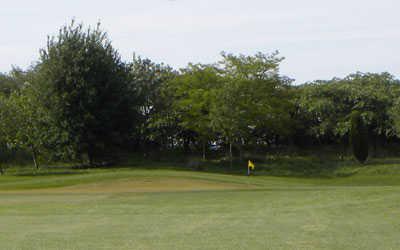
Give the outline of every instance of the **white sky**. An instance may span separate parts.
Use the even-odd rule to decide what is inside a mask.
[[[174,67],[183,67],[189,62],[211,63],[219,60],[219,52],[224,51],[238,53],[252,54],[258,51],[265,52],[280,51],[286,58],[281,67],[282,73],[296,79],[297,83],[318,79],[329,79],[335,76],[341,77],[356,71],[364,71],[377,72],[388,71],[398,77],[400,76],[400,0],[273,0],[123,0],[70,0],[66,1],[46,0],[25,1],[17,0],[0,0],[0,25],[1,29],[0,50],[0,72],[5,72],[11,69],[11,65],[26,67],[39,57],[39,48],[45,47],[47,35],[57,34],[58,28],[67,23],[73,18],[87,25],[93,25],[99,20],[124,59],[129,60],[133,52],[158,62],[164,62]]]

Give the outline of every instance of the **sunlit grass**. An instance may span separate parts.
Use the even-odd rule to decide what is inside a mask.
[[[334,169],[338,172],[342,171],[346,177],[288,177],[268,176],[268,172],[259,171],[259,176],[246,177],[237,173],[228,174],[175,170],[173,165],[164,169],[153,166],[149,169],[144,168],[117,167],[109,169],[72,169],[68,167],[49,168],[38,171],[9,169],[7,176],[0,176],[0,249],[7,249],[396,249],[400,244],[400,223],[398,219],[400,215],[400,175],[398,165],[394,162],[372,162],[365,166],[349,165]]]

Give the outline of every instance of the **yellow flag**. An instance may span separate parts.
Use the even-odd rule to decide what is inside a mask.
[[[255,166],[253,162],[249,160],[248,163],[248,168],[252,170],[256,169],[255,168]]]

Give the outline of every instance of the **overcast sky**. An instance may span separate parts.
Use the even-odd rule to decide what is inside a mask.
[[[337,0],[333,1],[313,0],[133,0],[94,1],[72,0],[65,1],[47,0],[24,1],[18,0],[3,0],[0,7],[0,25],[1,29],[0,50],[0,72],[10,71],[12,65],[26,67],[38,58],[40,48],[45,47],[47,35],[55,35],[59,27],[70,22],[71,18],[93,25],[99,20],[124,59],[129,60],[133,52],[158,62],[164,62],[174,67],[183,67],[189,62],[211,63],[219,60],[221,51],[250,54],[260,51],[268,53],[278,49],[286,59],[281,66],[282,73],[295,79],[297,83],[319,79],[329,79],[335,76],[341,77],[353,72],[362,71],[378,72],[387,71],[400,77],[400,0]]]

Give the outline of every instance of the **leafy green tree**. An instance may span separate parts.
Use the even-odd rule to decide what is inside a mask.
[[[134,126],[138,111],[136,106],[134,89],[128,87],[128,67],[122,62],[119,54],[112,46],[107,34],[102,31],[99,24],[93,29],[89,28],[85,30],[82,24],[78,25],[73,24],[61,28],[57,37],[49,38],[46,49],[41,50],[40,71],[43,81],[41,87],[42,91],[46,93],[47,104],[54,119],[57,123],[57,127],[61,129],[66,135],[68,144],[73,146],[75,152],[78,156],[87,155],[91,165],[109,156],[113,148],[121,144],[128,136]]]
[[[394,133],[393,126],[389,118],[389,111],[393,105],[394,95],[393,88],[399,83],[389,74],[385,73],[379,74],[365,73],[357,73],[348,76],[342,79],[336,78],[329,81],[318,81],[298,87],[297,92],[297,103],[298,111],[296,119],[300,119],[298,128],[306,133],[320,142],[331,143],[336,143],[340,142],[346,145],[351,127],[351,114],[354,109],[359,110],[362,114],[374,140],[375,141],[378,137],[387,138],[391,137]],[[300,129],[302,125],[304,129]]]
[[[279,63],[283,60],[276,52],[270,55],[259,53],[253,56],[236,55],[223,53],[223,59],[220,63],[220,69],[224,84],[216,93],[215,102],[211,111],[213,128],[226,139],[229,145],[229,155],[232,160],[232,147],[234,143],[238,144],[240,149],[244,142],[255,129],[274,130],[278,133],[282,133],[284,129],[290,122],[290,112],[292,108],[289,92],[288,90],[291,80],[285,77],[279,76]]]
[[[206,146],[212,138],[214,134],[211,118],[211,109],[216,97],[216,92],[222,87],[222,79],[215,67],[208,65],[199,65],[190,65],[185,69],[183,70],[182,74],[169,81],[166,86],[169,93],[170,98],[172,98],[172,107],[179,121],[179,125],[187,130],[194,131],[202,146],[202,156],[204,161],[206,158]]]
[[[42,150],[44,148],[47,135],[48,114],[46,111],[37,101],[36,89],[30,83],[26,83],[21,89],[21,91],[15,91],[7,98],[2,98],[0,113],[1,118],[0,125],[1,136],[9,147],[31,151],[33,161],[36,168],[39,168],[38,155]]]
[[[176,125],[173,119],[170,119],[170,110],[171,100],[164,96],[162,92],[165,84],[176,76],[176,72],[168,65],[160,64],[155,63],[148,59],[144,59],[135,55],[132,62],[129,65],[129,76],[131,88],[136,90],[141,122],[137,124],[138,128],[136,129],[135,138],[137,139],[137,143],[146,145],[155,142],[161,145],[163,141],[167,141],[167,138],[176,131]]]
[[[369,145],[368,140],[368,129],[364,122],[360,112],[358,111],[353,111],[351,115],[351,128],[350,132],[352,149],[353,149],[353,153],[355,157],[360,163],[364,163],[367,160],[368,156]]]

